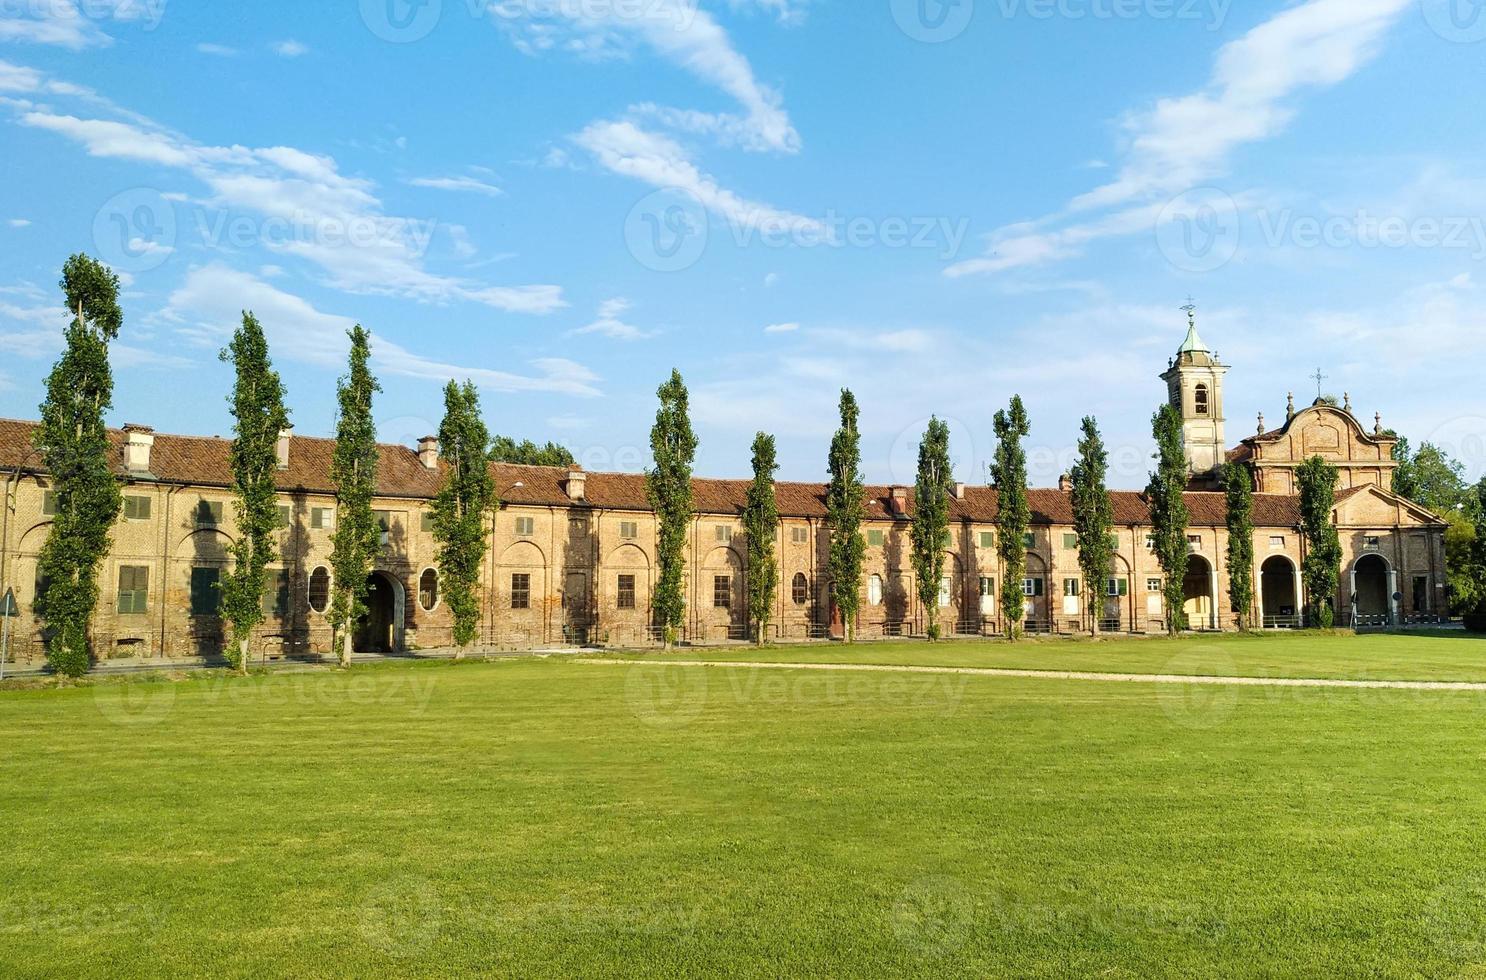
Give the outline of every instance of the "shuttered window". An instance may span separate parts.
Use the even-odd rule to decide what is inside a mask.
[[[148,610],[149,568],[144,566],[121,566],[119,570],[118,603],[118,614],[123,615],[145,614]]]
[[[213,567],[193,567],[191,571],[190,590],[191,616],[212,616],[218,614],[220,606],[220,569]]]
[[[195,522],[197,526],[216,526],[222,524],[223,505],[219,502],[214,502],[202,499],[198,501],[195,511]]]
[[[266,583],[262,598],[262,610],[265,615],[283,617],[289,612],[289,582],[286,572],[270,570],[266,574]]]
[[[152,501],[150,497],[138,495],[129,495],[124,497],[123,506],[123,515],[126,520],[148,520],[151,516],[151,507]]]
[[[617,608],[624,610],[632,610],[636,608],[637,601],[636,590],[636,575],[619,575],[617,585]]]

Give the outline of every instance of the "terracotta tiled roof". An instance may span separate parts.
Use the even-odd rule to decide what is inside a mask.
[[[151,455],[151,474],[162,482],[220,487],[231,486],[228,438],[156,434]],[[491,466],[501,500],[511,505],[568,506],[568,468],[498,464]],[[381,496],[431,499],[440,488],[445,468],[426,469],[413,449],[403,446],[382,444],[377,487]],[[289,467],[277,475],[277,486],[284,492],[334,493],[329,473],[334,440],[295,435],[291,440]],[[585,501],[597,508],[649,511],[643,474],[585,472]],[[696,479],[693,498],[698,513],[718,515],[742,513],[749,480]],[[38,456],[30,450],[33,422],[0,420],[0,469],[42,470]],[[776,498],[783,517],[825,518],[825,485],[782,482],[776,484]],[[963,498],[950,501],[950,520],[992,523],[998,514],[997,491],[988,487],[966,487]],[[1057,489],[1032,489],[1029,495],[1035,525],[1072,525],[1071,495]],[[1301,521],[1296,497],[1255,494],[1254,519],[1257,526],[1293,527]],[[1219,526],[1225,522],[1226,502],[1222,492],[1190,492],[1186,496],[1193,526]],[[1145,525],[1150,521],[1145,495],[1128,491],[1112,492],[1115,523],[1120,526]],[[868,518],[883,519],[893,514],[891,486],[867,486]],[[123,430],[110,430],[115,470],[123,475]],[[906,515],[914,513],[914,490],[908,487]]]

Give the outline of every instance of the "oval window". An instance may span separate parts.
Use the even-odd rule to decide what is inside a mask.
[[[327,567],[321,566],[314,569],[310,576],[308,586],[308,601],[311,608],[315,613],[323,614],[328,607],[330,587],[330,575]]]
[[[438,579],[436,569],[428,568],[423,571],[419,580],[419,599],[421,608],[425,611],[432,611],[438,603]]]
[[[795,605],[805,605],[808,600],[809,592],[808,583],[806,577],[803,573],[797,573],[792,582],[792,598]]]

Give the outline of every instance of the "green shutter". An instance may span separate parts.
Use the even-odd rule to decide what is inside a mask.
[[[121,615],[145,614],[147,610],[149,568],[140,566],[121,566],[119,571],[118,612]]]
[[[1065,533],[1063,537],[1064,548],[1067,550],[1076,550],[1078,547],[1078,537],[1076,533]]]
[[[191,571],[191,616],[209,616],[218,614],[220,606],[220,570],[213,567],[193,567]]]
[[[421,531],[433,533],[435,516],[432,510],[426,510],[421,512]]]

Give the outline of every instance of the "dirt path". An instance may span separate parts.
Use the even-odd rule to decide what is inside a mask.
[[[731,661],[647,661],[592,659],[578,659],[577,663],[598,666],[666,666],[931,674],[1127,683],[1277,687],[1380,689],[1486,692],[1486,682],[1359,680],[1313,678],[1276,678],[1165,674],[1139,674],[999,668],[982,668]]]

